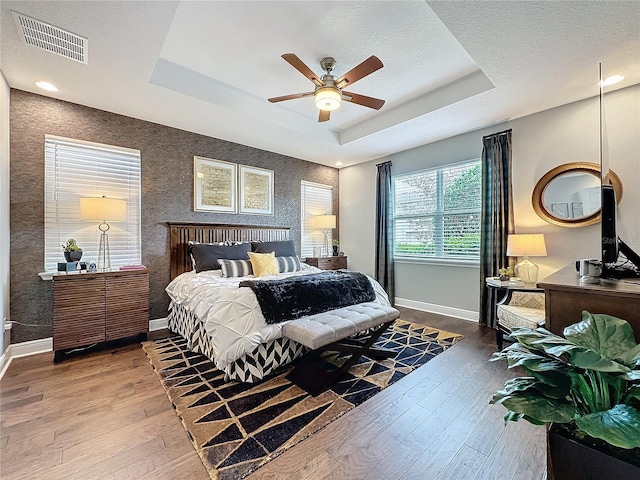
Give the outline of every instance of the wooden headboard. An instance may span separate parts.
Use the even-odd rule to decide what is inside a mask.
[[[168,223],[170,230],[170,244],[171,280],[182,273],[193,270],[191,259],[188,253],[188,241],[194,241],[202,243],[208,243],[228,241],[273,241],[289,239],[289,227],[280,227],[253,225],[242,225],[195,223]]]

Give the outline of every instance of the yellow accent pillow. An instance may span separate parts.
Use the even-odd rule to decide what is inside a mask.
[[[275,252],[265,253],[248,252],[251,263],[254,276],[259,277],[279,274],[279,270],[278,263],[275,256]]]

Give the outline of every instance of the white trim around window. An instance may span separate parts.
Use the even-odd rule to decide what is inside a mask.
[[[74,238],[83,251],[82,262],[97,262],[100,232],[97,221],[85,221],[80,219],[80,198],[105,196],[109,198],[126,200],[126,221],[109,223],[110,227],[108,231],[111,262],[112,267],[141,263],[141,156],[139,150],[95,143],[50,135],[45,135],[45,271],[56,271],[58,262],[65,262],[61,245],[70,238]]]

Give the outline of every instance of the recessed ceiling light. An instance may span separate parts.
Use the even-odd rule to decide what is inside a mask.
[[[56,92],[58,91],[58,88],[52,84],[48,82],[44,81],[37,81],[39,82],[35,82],[35,85],[40,88],[47,91]]]
[[[344,164],[340,161],[336,161],[335,164],[337,166],[341,166]]]
[[[615,75],[608,77],[600,82],[600,86],[608,86],[616,84],[620,82],[624,79],[624,76],[620,75]]]

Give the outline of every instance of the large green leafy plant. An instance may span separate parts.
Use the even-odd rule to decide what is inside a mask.
[[[500,403],[508,409],[504,422],[524,419],[538,426],[553,423],[572,424],[571,428],[615,446],[627,449],[640,447],[640,345],[636,344],[631,326],[624,320],[604,314],[593,314],[583,311],[582,321],[564,328],[564,338],[542,328],[513,330],[512,335],[518,342],[492,355],[491,361],[507,360],[509,368],[521,367],[528,376],[515,378],[506,382],[503,389],[495,393],[490,403]]]

